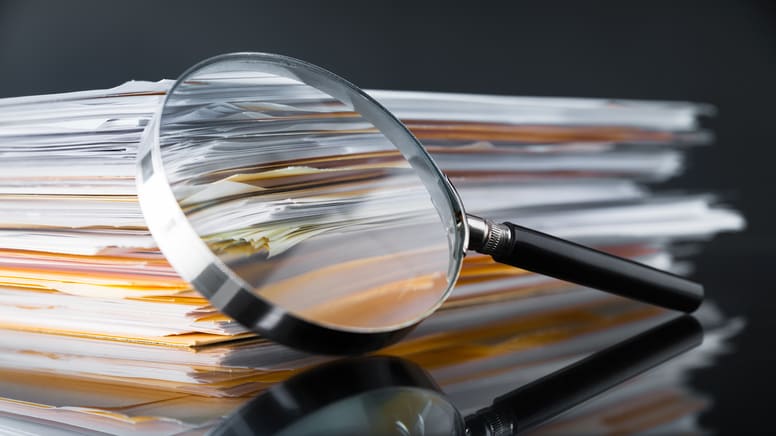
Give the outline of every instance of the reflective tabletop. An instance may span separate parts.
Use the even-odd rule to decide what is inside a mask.
[[[694,370],[712,364],[742,327],[742,320],[726,318],[709,302],[692,317],[680,317],[668,311],[590,290],[579,290],[444,309],[424,323],[405,340],[374,355],[338,360],[300,353],[262,340],[250,339],[225,347],[204,348],[196,353],[148,355],[147,362],[118,358],[120,348],[113,349],[113,356],[97,356],[65,339],[20,332],[47,352],[19,349],[17,353],[28,356],[29,367],[1,371],[0,425],[5,429],[52,434],[365,434],[480,434],[471,428],[488,424],[481,434],[561,434],[705,433],[697,417],[713,406],[713,398],[689,385]],[[504,410],[505,399],[512,401],[520,419],[507,426],[507,419],[487,417],[487,410]],[[49,369],[41,372],[41,361],[50,362]]]

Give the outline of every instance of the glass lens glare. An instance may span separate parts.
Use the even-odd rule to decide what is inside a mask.
[[[201,65],[179,80],[168,97],[159,120],[158,146],[165,175],[174,197],[194,231],[223,265],[259,297],[305,320],[340,329],[373,331],[393,329],[418,321],[440,305],[456,278],[463,251],[459,210],[448,184],[416,141],[392,117],[346,82],[311,65],[270,55],[243,55]]]

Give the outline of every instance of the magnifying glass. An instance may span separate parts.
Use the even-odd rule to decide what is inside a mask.
[[[238,53],[214,57],[191,68],[176,81],[143,138],[138,157],[138,196],[147,224],[162,251],[178,274],[225,314],[269,339],[303,350],[329,354],[357,353],[375,350],[398,340],[442,304],[455,284],[466,249],[491,255],[496,261],[680,311],[693,312],[704,298],[701,286],[683,278],[510,223],[495,223],[466,213],[456,191],[415,137],[387,110],[354,85],[324,69],[296,59],[263,53]]]
[[[607,348],[495,399],[492,404],[464,418],[424,370],[411,362],[394,357],[376,356],[343,360],[313,368],[271,388],[231,415],[213,430],[212,434],[225,435],[271,434],[282,435],[359,435],[363,434],[432,435],[511,435],[535,428],[562,413],[702,343],[703,333],[701,326],[694,318],[685,315]]]

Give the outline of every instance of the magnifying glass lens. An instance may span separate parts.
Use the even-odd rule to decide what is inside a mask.
[[[181,275],[221,307],[240,287],[292,316],[333,329],[356,331],[388,331],[416,323],[440,305],[457,277],[464,245],[460,208],[442,175],[422,148],[398,121],[355,87],[328,72],[300,61],[273,55],[247,54],[216,58],[190,69],[172,88],[157,121],[158,134],[148,147],[140,198],[151,227],[169,227],[154,232],[157,242]]]

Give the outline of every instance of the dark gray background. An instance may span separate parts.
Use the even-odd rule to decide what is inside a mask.
[[[467,2],[464,7],[447,2],[295,2],[169,1],[116,3],[104,1],[0,1],[0,97],[109,87],[130,79],[174,78],[189,66],[209,56],[232,51],[269,51],[297,57],[328,68],[363,87],[549,96],[608,97],[689,100],[713,103],[720,109],[719,116],[706,124],[718,134],[715,146],[694,151],[688,173],[667,187],[719,191],[727,202],[744,211],[750,226],[745,233],[720,237],[707,246],[694,277],[707,284],[708,294],[730,315],[746,315],[749,327],[736,341],[735,351],[714,368],[697,373],[693,380],[698,389],[714,396],[715,406],[703,416],[702,423],[726,433],[769,430],[776,342],[773,338],[776,296],[772,278],[774,231],[774,179],[776,92],[776,2],[763,1],[517,2]]]

